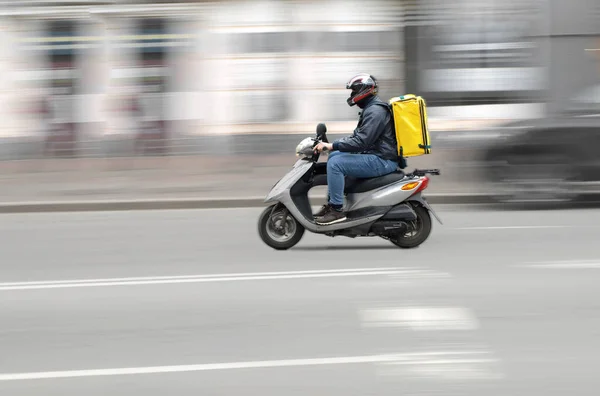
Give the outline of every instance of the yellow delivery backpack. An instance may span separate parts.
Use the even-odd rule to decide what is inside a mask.
[[[426,102],[422,97],[410,94],[390,99],[389,103],[392,113],[397,141],[398,155],[402,158],[419,156],[431,153],[431,146],[427,121]]]

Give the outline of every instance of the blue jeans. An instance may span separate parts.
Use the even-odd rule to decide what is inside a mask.
[[[341,206],[344,202],[344,198],[345,176],[356,178],[368,178],[382,176],[393,172],[397,169],[398,165],[395,161],[385,160],[373,154],[360,154],[344,153],[336,151],[329,154],[327,165],[327,180],[329,196],[329,204],[336,206]]]

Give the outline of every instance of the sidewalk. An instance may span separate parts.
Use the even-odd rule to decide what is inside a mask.
[[[129,201],[136,200],[216,200],[226,198],[263,198],[277,180],[287,173],[297,158],[292,154],[262,156],[210,156],[98,159],[33,160],[29,161],[0,162],[0,205],[10,205],[26,203],[63,202]],[[486,194],[486,187],[475,169],[469,165],[469,151],[453,150],[440,150],[435,154],[411,159],[408,171],[416,168],[433,167],[442,169],[442,175],[433,177],[428,191],[429,195],[444,194]],[[312,195],[325,195],[325,187],[318,187]]]

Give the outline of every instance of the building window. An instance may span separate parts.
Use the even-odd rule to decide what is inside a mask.
[[[76,25],[75,21],[69,20],[48,21],[48,36],[53,39],[50,43],[50,48],[48,51],[49,60],[53,68],[74,68],[75,66],[76,51],[74,47],[75,42],[73,39],[76,34]]]

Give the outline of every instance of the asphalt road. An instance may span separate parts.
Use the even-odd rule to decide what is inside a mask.
[[[418,250],[402,251],[381,240],[335,239],[307,234],[295,249],[285,252],[272,251],[257,238],[256,225],[259,209],[0,215],[0,395],[234,395],[245,394],[271,396],[290,395],[597,395],[599,387],[600,303],[600,210],[509,212],[437,207],[445,225],[434,224],[433,236]]]

